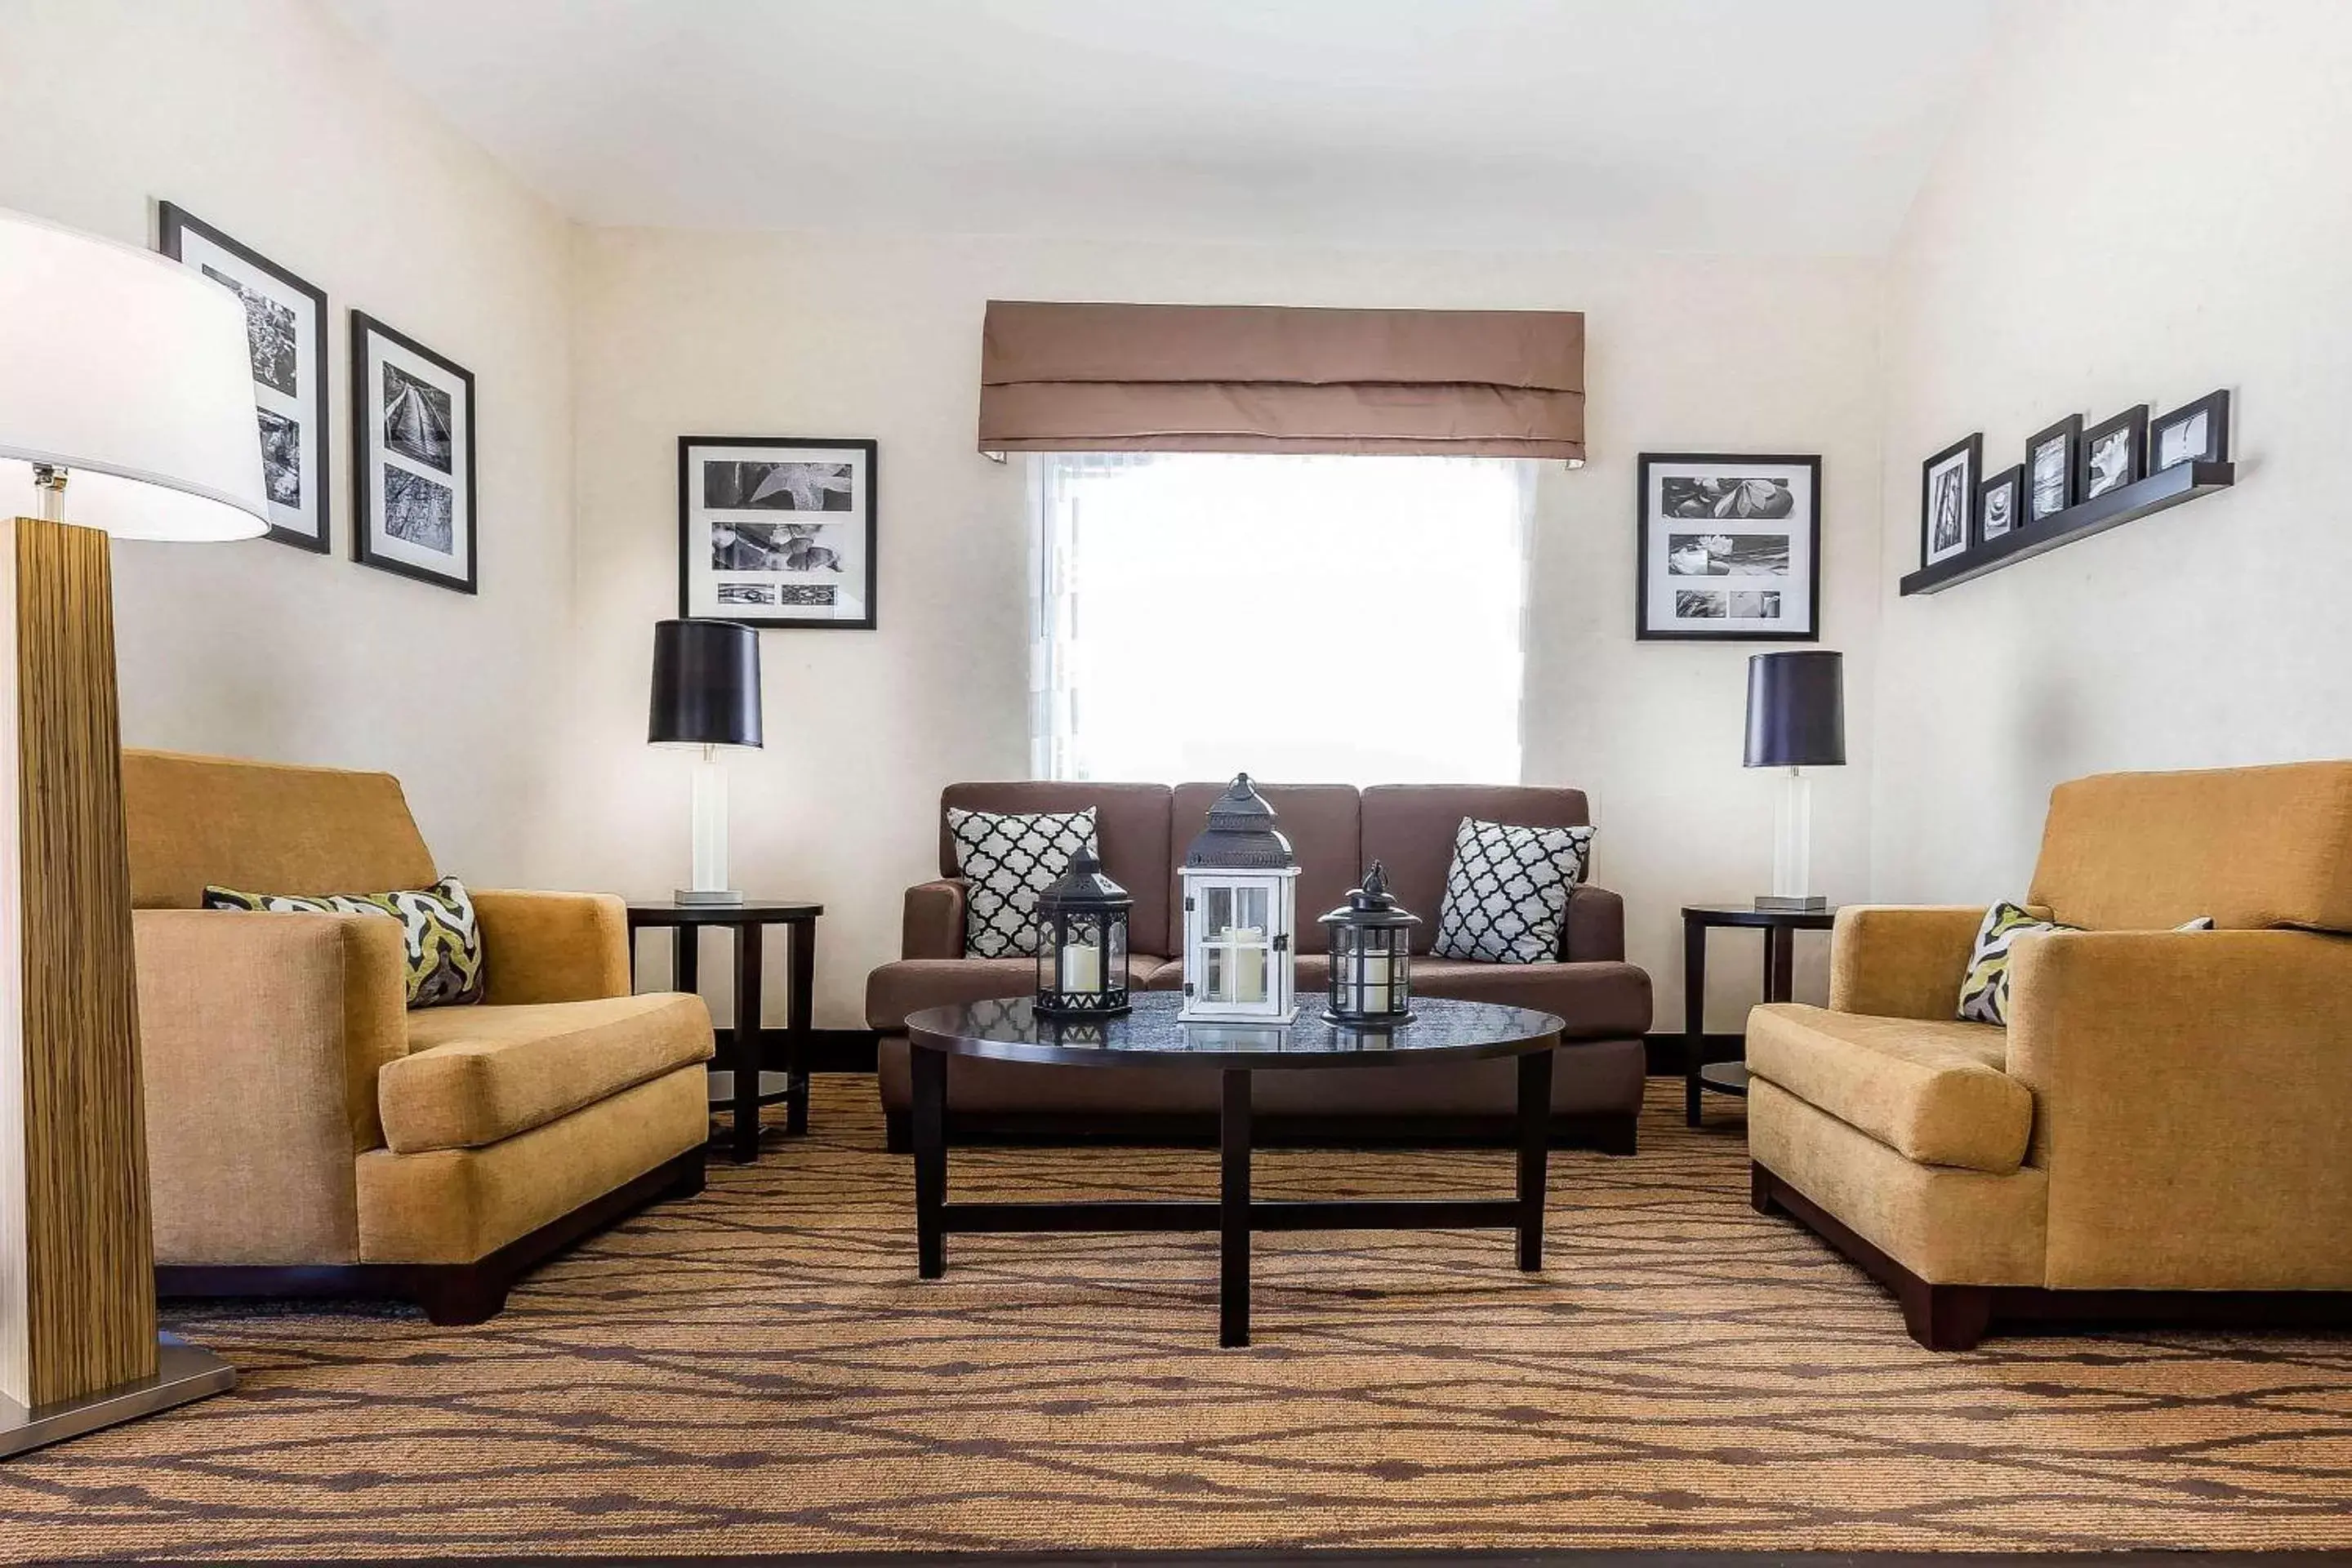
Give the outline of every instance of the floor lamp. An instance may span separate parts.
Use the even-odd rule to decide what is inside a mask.
[[[0,510],[20,496],[40,515],[9,518],[0,537],[0,1456],[18,1452],[226,1390],[236,1380],[226,1362],[157,1331],[112,632],[109,537],[202,541],[258,536],[268,517],[244,312],[235,295],[159,257],[0,211]]]

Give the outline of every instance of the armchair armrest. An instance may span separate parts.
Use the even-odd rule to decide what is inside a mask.
[[[1987,911],[1982,906],[1869,906],[1843,907],[1835,916],[1832,935],[1829,1005],[1832,1011],[1891,1017],[1945,1020],[1955,1019],[1974,941]]]
[[[2074,1287],[2352,1289],[2352,1164],[2345,1154],[2344,1128],[2352,1122],[2352,938],[2276,930],[2200,932],[2086,931],[2023,936],[2013,944],[2008,1068],[2035,1097],[2035,1124],[2029,1161],[2049,1172],[2048,1284]]]
[[[906,891],[902,925],[902,959],[951,959],[963,957],[964,946],[967,880],[961,879],[941,879],[916,885]]]
[[[350,1262],[358,1256],[354,1156],[384,1142],[376,1105],[377,1070],[406,1051],[404,942],[400,921],[380,916],[138,910],[133,918],[144,1104],[157,1258],[163,1262],[219,1264]]]
[[[560,1002],[625,996],[631,992],[629,941],[625,901],[610,894],[481,889],[471,893],[484,944],[486,1002],[496,1005]]]
[[[1624,958],[1623,902],[1620,893],[1586,884],[1571,889],[1562,936],[1559,956],[1562,962],[1622,962]]]

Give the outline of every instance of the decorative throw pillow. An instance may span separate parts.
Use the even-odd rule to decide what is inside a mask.
[[[964,952],[967,957],[1029,956],[1036,952],[1035,909],[1039,894],[1062,876],[1075,852],[1096,847],[1096,809],[1089,807],[1073,813],[1000,814],[950,807],[945,813],[960,874],[968,880]]]
[[[418,1008],[480,1003],[484,993],[484,963],[475,908],[464,885],[457,878],[444,878],[430,888],[373,894],[304,896],[249,893],[212,885],[203,889],[203,908],[213,910],[380,915],[399,920],[404,927],[408,1007]]]
[[[2039,919],[2021,905],[2003,901],[1990,909],[1979,931],[1960,992],[1958,1015],[1963,1020],[2005,1026],[2011,984],[2011,943],[2021,934],[2078,931],[2084,929]],[[2181,932],[2214,930],[2212,917],[2198,917],[2175,928]]]
[[[1435,956],[1505,963],[1543,963],[1558,957],[1570,892],[1586,876],[1593,827],[1528,827],[1464,818],[1459,825],[1432,951]]]

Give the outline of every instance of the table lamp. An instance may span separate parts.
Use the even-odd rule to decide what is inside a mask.
[[[1845,762],[1842,689],[1843,653],[1824,649],[1760,653],[1749,658],[1745,766],[1787,769],[1778,812],[1772,890],[1753,900],[1757,910],[1818,910],[1826,908],[1826,898],[1810,890],[1811,782],[1801,772],[1807,766],[1841,765]]]
[[[268,513],[244,312],[232,292],[151,254],[0,210],[0,499],[24,498],[39,514],[8,519],[0,545],[0,1456],[182,1405],[234,1385],[236,1373],[220,1358],[157,1331],[113,642],[109,537],[210,542],[261,535]]]
[[[758,634],[753,628],[730,621],[675,618],[656,623],[648,741],[656,745],[694,747],[699,750],[692,787],[692,884],[674,894],[679,904],[730,905],[743,902],[741,891],[730,888],[727,869],[729,814],[726,771],[717,753],[719,747],[761,747],[761,703]]]

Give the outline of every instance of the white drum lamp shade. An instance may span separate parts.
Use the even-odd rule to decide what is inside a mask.
[[[130,540],[226,541],[265,533],[268,513],[244,310],[232,292],[157,256],[0,209],[0,515],[33,509],[35,465],[66,469],[72,521]]]

